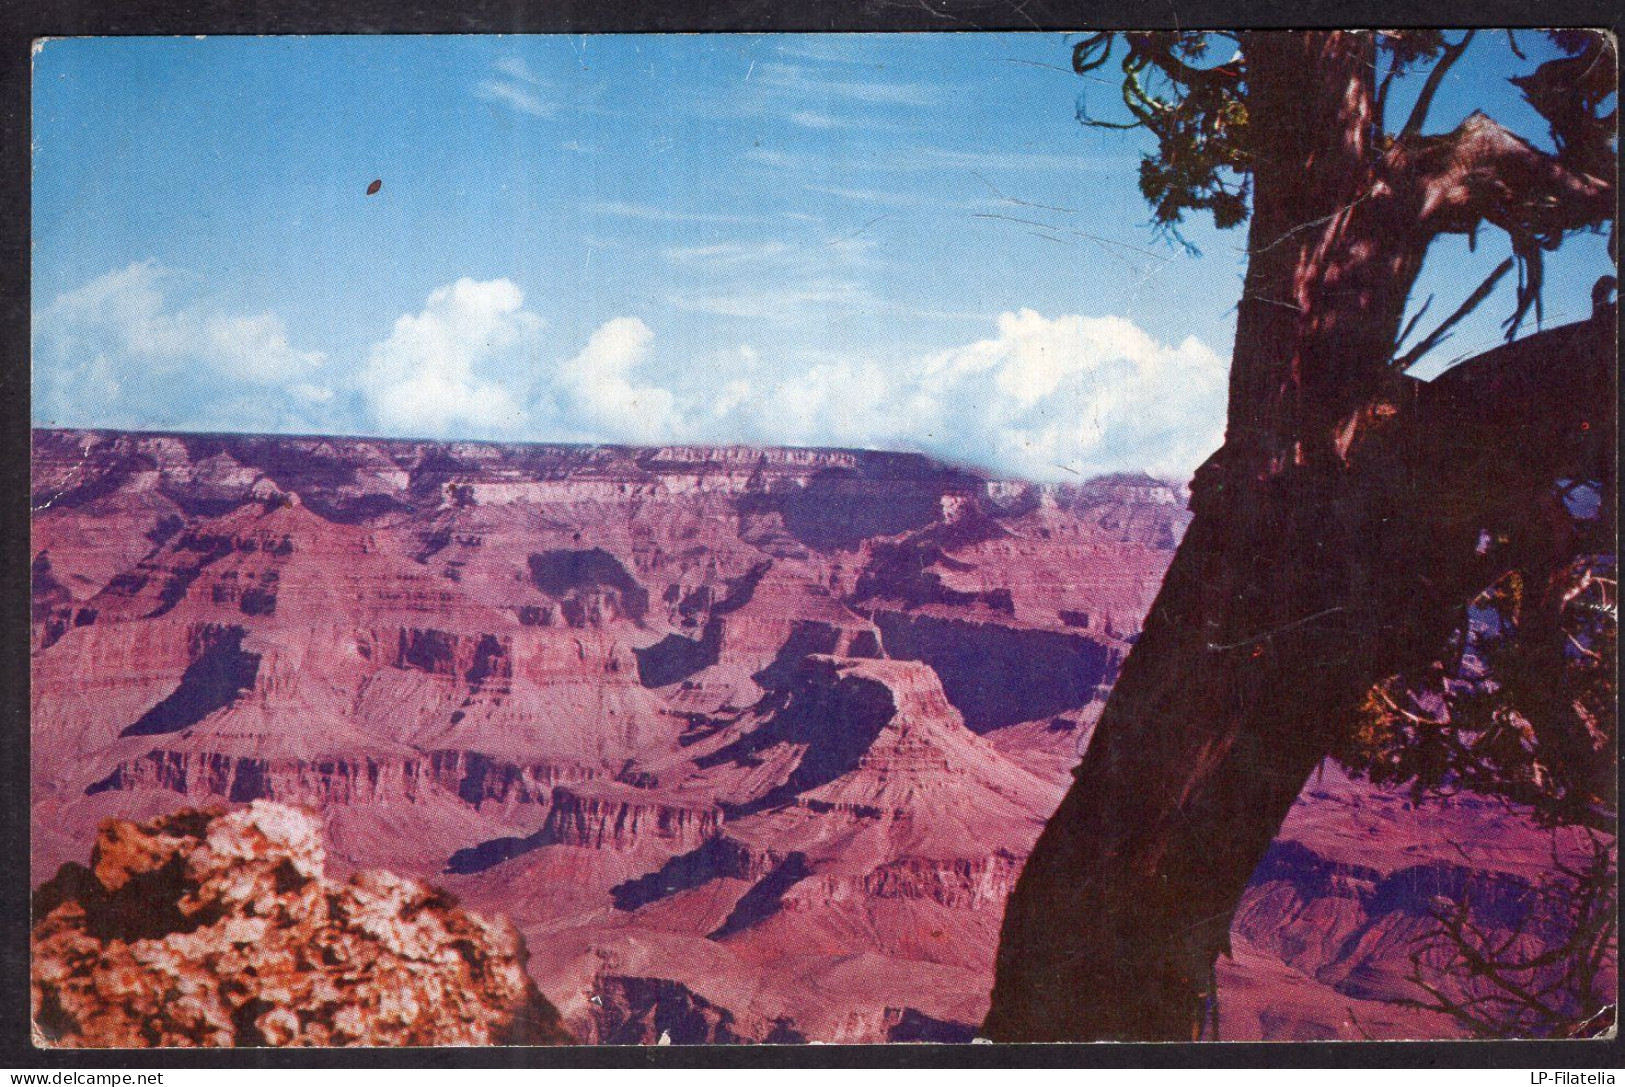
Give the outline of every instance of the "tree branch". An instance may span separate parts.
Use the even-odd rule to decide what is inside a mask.
[[[1543,250],[1554,248],[1567,232],[1610,222],[1614,214],[1615,186],[1612,180],[1574,169],[1559,157],[1540,150],[1481,113],[1475,112],[1451,133],[1397,144],[1388,157],[1390,177],[1415,186],[1416,220],[1429,234],[1452,233],[1472,235],[1484,221],[1504,230],[1511,239],[1521,274],[1515,311],[1507,324],[1510,339],[1531,307],[1539,314]]]
[[[1435,296],[1431,292],[1418,311],[1409,319],[1396,340],[1396,348],[1406,341],[1419,323],[1430,307]]]
[[[1445,339],[1452,328],[1481,304],[1515,263],[1514,257],[1507,257],[1491,273],[1467,298],[1459,307],[1436,328],[1404,354],[1392,362],[1393,369],[1402,372],[1407,370],[1429,351]],[[1422,315],[1419,311],[1415,320],[1419,320]]]
[[[1211,68],[1201,68],[1186,62],[1174,55],[1174,40],[1168,32],[1139,32],[1126,35],[1132,53],[1144,61],[1155,66],[1174,82],[1190,87],[1221,85],[1232,87],[1240,85],[1241,66],[1231,60]]]
[[[1397,139],[1403,141],[1419,134],[1430,108],[1434,97],[1444,77],[1465,51],[1477,32],[1469,29],[1455,45],[1446,45],[1440,59],[1429,73],[1409,116]]]

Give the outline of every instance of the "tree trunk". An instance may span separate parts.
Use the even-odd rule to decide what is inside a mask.
[[[1412,388],[1397,404],[1391,427],[1366,445],[1335,484],[1291,470],[1216,509],[1205,496],[1066,796],[1035,848],[1007,908],[987,1035],[997,1041],[1190,1039],[1240,895],[1310,773],[1327,754],[1371,687],[1392,674],[1415,673],[1438,657],[1465,606],[1509,561],[1541,566],[1536,551],[1551,543],[1530,531],[1529,511],[1555,478],[1602,478],[1613,444],[1611,416],[1613,321],[1611,309],[1592,321],[1535,336],[1461,367],[1498,374],[1500,389],[1461,379]],[[1479,541],[1484,531],[1509,537],[1525,555],[1484,556]],[[1229,609],[1213,614],[1213,585],[1232,586]]]
[[[1457,395],[1470,381],[1423,386],[1388,367],[1406,300],[1431,237],[1453,223],[1428,217],[1455,163],[1425,143],[1372,152],[1374,48],[1369,34],[1253,34],[1246,45],[1250,141],[1256,152],[1249,267],[1233,356],[1227,440],[1192,483],[1193,521],[1105,709],[1073,785],[1037,843],[1007,907],[986,1034],[996,1041],[1190,1039],[1240,895],[1299,792],[1374,683],[1434,660],[1482,579],[1479,534],[1551,481],[1552,463],[1527,457],[1502,490],[1472,472],[1511,470],[1483,463],[1486,448],[1504,452],[1532,436],[1505,428],[1499,396]],[[1611,396],[1607,350],[1598,371],[1593,332],[1577,382],[1605,401]],[[1567,435],[1575,414],[1525,419]]]

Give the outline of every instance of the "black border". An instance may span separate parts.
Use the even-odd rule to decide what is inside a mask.
[[[5,543],[0,582],[0,691],[0,847],[11,872],[28,871],[29,331],[29,80],[32,39],[44,36],[115,35],[870,31],[1078,30],[1094,28],[1280,28],[1405,26],[1492,27],[1589,26],[1621,31],[1625,10],[1609,0],[1203,0],[1177,0],[1141,6],[1132,0],[604,0],[474,0],[453,5],[364,0],[0,0],[0,345],[0,413],[0,539]],[[865,1068],[1010,1067],[1192,1068],[1286,1067],[1611,1069],[1625,1066],[1625,1042],[1602,1042],[1264,1043],[914,1046],[580,1047],[561,1049],[377,1050],[66,1051],[33,1049],[28,1036],[28,881],[8,880],[0,885],[0,1069],[389,1068],[656,1068],[751,1067]]]

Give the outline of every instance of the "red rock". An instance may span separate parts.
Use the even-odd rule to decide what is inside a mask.
[[[318,819],[282,805],[260,801],[232,813],[188,810],[142,825],[112,820],[102,827],[89,870],[71,863],[35,894],[32,1003],[36,1041],[45,1046],[100,1047],[557,1044],[574,1041],[525,973],[525,942],[507,922],[492,922],[458,908],[441,892],[383,871],[360,872],[344,885],[327,880]]]
[[[335,875],[381,866],[447,886],[480,912],[510,917],[530,937],[532,977],[580,1037],[598,1042],[964,1040],[984,1014],[1004,896],[1064,787],[1189,517],[1180,488],[1128,474],[1057,487],[989,479],[914,455],[834,450],[587,447],[37,431],[34,438],[33,881],[88,853],[103,819],[162,819],[179,807],[281,801],[320,810]],[[1236,959],[1220,963],[1228,1038],[1448,1034],[1456,1028],[1382,1005],[1408,964],[1406,921],[1372,896],[1385,879],[1399,902],[1408,870],[1457,862],[1476,879],[1526,878],[1550,868],[1551,850],[1525,820],[1464,804],[1405,813],[1387,793],[1336,778],[1306,791],[1235,921]],[[168,864],[155,838],[125,832],[102,849],[111,882]],[[303,1039],[280,1014],[261,1030]]]

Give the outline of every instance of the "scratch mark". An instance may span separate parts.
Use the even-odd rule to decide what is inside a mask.
[[[1015,205],[1071,215],[1085,215],[1090,213],[1083,210],[1039,203],[1011,196],[999,189],[980,172],[971,171],[999,200]],[[1117,241],[1072,228],[1055,228],[1050,229],[1066,229],[1070,232],[1102,244],[1130,251],[1164,263],[1172,263],[1173,258],[1157,252],[1127,243]]]
[[[828,241],[825,245],[830,247],[850,241],[860,236],[880,221],[890,217],[890,213],[884,213],[874,217],[857,230],[848,235]]]
[[[1348,214],[1359,204],[1372,197],[1374,192],[1368,191],[1357,199],[1323,217],[1303,223],[1285,232],[1268,244],[1252,251],[1252,256],[1265,253],[1286,241],[1289,238],[1299,233],[1330,222]]]
[[[67,487],[59,488],[51,497],[41,504],[37,505],[31,505],[31,514],[45,511],[50,508],[66,493],[74,486],[76,481],[70,481]],[[94,447],[93,440],[87,440],[80,461],[72,470],[76,473],[82,473]]]
[[[1229,644],[1207,643],[1208,651],[1217,652],[1226,651],[1250,645],[1273,638],[1279,635],[1306,625],[1330,615],[1348,610],[1345,606],[1336,606],[1240,641]]]
[[[1244,295],[1244,300],[1250,300],[1269,304],[1292,310],[1295,312],[1305,312],[1302,307],[1294,303],[1286,302],[1265,297],[1261,295],[1252,294],[1250,295]]]
[[[1116,87],[1118,85],[1109,80],[1089,74],[1080,75],[1071,69],[1055,65],[1019,58],[1004,58],[1006,63],[1016,64],[1051,70],[1075,77],[1081,78],[1108,86]]]

